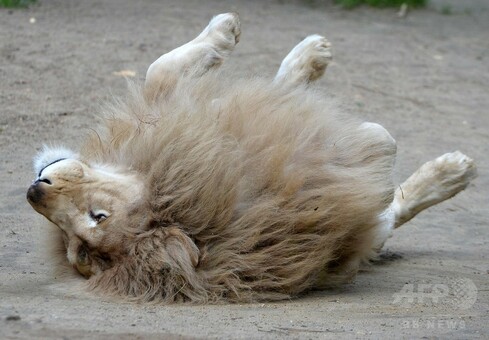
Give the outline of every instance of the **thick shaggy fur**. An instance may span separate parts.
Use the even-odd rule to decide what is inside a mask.
[[[331,60],[330,42],[317,34],[307,37],[287,55],[274,79],[239,79],[215,70],[233,50],[240,37],[239,19],[236,13],[218,14],[195,39],[161,56],[148,69],[144,87],[133,86],[127,97],[106,110],[99,128],[89,137],[79,154],[61,147],[44,149],[35,159],[36,179],[27,191],[27,199],[34,209],[56,225],[59,235],[51,235],[55,259],[62,258],[87,280],[88,287],[105,295],[146,302],[232,302],[282,299],[297,295],[312,288],[340,284],[355,275],[361,262],[372,258],[395,229],[426,208],[450,198],[465,188],[477,174],[473,160],[459,152],[447,153],[425,164],[402,184],[395,194],[391,178],[396,149],[395,141],[381,125],[366,122],[362,123],[341,113],[332,101],[305,86],[321,76]]]
[[[119,169],[130,170],[142,178],[147,189],[146,204],[137,225],[120,225],[130,243],[127,251],[111,268],[91,277],[89,286],[98,291],[139,300],[171,302],[178,301],[207,302],[282,299],[299,294],[310,288],[340,283],[356,273],[359,263],[372,255],[372,244],[379,214],[392,202],[391,161],[385,154],[391,152],[388,146],[375,140],[368,132],[358,129],[359,122],[339,112],[337,107],[304,87],[291,89],[260,79],[236,80],[215,70],[199,78],[183,77],[174,89],[159,97],[145,94],[134,87],[130,98],[106,111],[102,129],[90,137],[82,151],[82,160],[89,164],[104,163]]]

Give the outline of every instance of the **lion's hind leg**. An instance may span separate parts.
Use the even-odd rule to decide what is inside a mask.
[[[399,186],[395,193],[394,201],[379,217],[379,223],[376,230],[375,240],[373,248],[377,251],[381,249],[386,240],[391,236],[394,229],[399,227],[414,217],[422,211],[434,205],[442,202],[454,196],[461,191],[465,189],[468,185],[477,175],[476,167],[473,160],[460,152],[458,151],[452,153],[448,153],[424,164],[413,174]]]
[[[423,165],[403,183],[399,187],[396,191],[393,206],[395,213],[395,228],[400,226],[411,219],[423,210],[450,198],[466,188],[471,181],[477,176],[477,172],[475,164],[473,160],[459,151],[447,153]]]

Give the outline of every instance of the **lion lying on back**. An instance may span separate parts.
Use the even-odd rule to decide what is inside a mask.
[[[315,35],[307,38],[293,49],[284,60],[273,82],[261,79],[237,80],[216,70],[231,52],[239,38],[239,20],[235,14],[223,14],[215,17],[196,39],[160,58],[149,67],[144,89],[132,91],[126,100],[106,112],[103,128],[89,137],[80,154],[61,148],[45,148],[35,160],[36,180],[28,190],[27,197],[32,206],[58,227],[67,261],[87,280],[89,288],[104,294],[143,301],[184,301],[199,302],[275,300],[297,295],[311,288],[336,285],[354,276],[360,264],[372,258],[395,229],[425,208],[451,197],[466,187],[475,174],[475,167],[471,159],[458,152],[444,155],[424,165],[402,185],[402,192],[395,192],[391,176],[396,153],[396,142],[381,125],[361,122],[342,114],[330,101],[307,89],[307,84],[320,77],[331,59],[330,46],[325,38]]]

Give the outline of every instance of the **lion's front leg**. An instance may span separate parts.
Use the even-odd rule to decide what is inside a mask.
[[[186,44],[171,51],[163,55],[150,65],[146,74],[145,89],[146,98],[151,100],[173,89],[181,75],[187,72],[193,72],[197,75],[201,75],[210,69],[221,65],[225,58],[229,56],[238,42],[240,34],[240,22],[237,14],[233,13],[228,13],[215,16],[204,30],[194,39]]]
[[[274,82],[278,84],[284,84],[292,86],[299,86],[303,84],[307,84],[320,78],[324,73],[328,65],[332,61],[331,44],[327,39],[319,35],[310,35],[293,48],[284,59],[275,77]]]

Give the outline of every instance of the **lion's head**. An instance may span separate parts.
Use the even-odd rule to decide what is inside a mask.
[[[62,230],[69,262],[78,272],[87,277],[106,269],[127,252],[127,244],[132,235],[137,234],[137,228],[141,231],[146,228],[148,217],[145,210],[144,185],[136,175],[103,166],[91,165],[81,161],[77,155],[65,149],[59,148],[45,148],[36,159],[35,166],[37,177],[27,191],[27,198],[32,207]],[[127,230],[129,225],[133,230]]]

